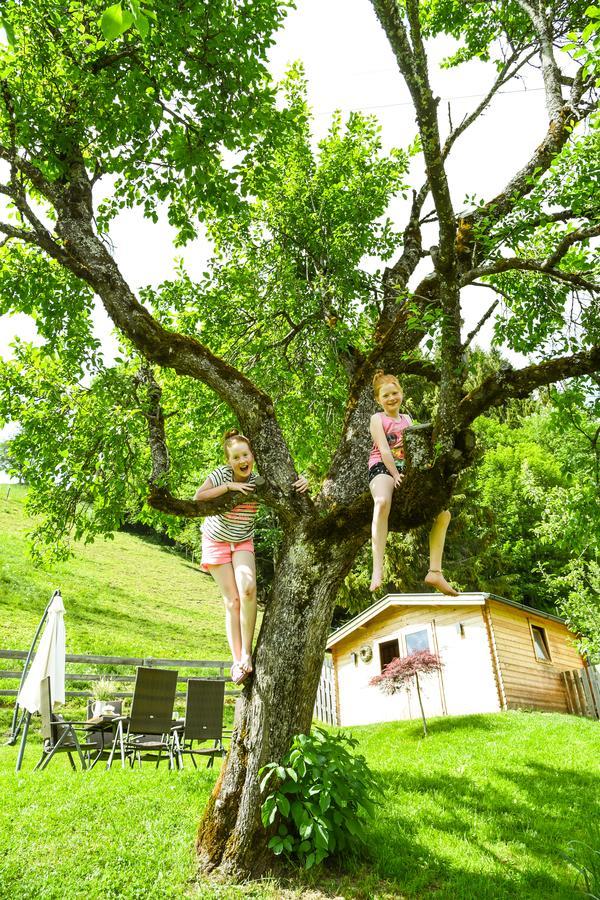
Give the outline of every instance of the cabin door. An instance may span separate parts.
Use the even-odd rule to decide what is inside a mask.
[[[426,717],[444,715],[445,711],[442,694],[441,673],[435,673],[419,677],[419,681],[425,714]],[[432,654],[436,652],[433,637],[432,628],[430,623],[407,626],[402,630],[401,637],[403,648],[403,656],[422,650],[429,650]],[[410,718],[420,718],[421,714],[416,686],[413,684],[408,692],[408,705]]]

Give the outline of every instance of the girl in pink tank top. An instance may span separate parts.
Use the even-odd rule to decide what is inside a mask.
[[[372,527],[372,544],[373,570],[370,588],[372,592],[380,588],[383,578],[383,565],[388,529],[388,519],[394,490],[403,482],[405,461],[404,457],[403,432],[413,424],[410,417],[399,412],[403,397],[401,386],[395,376],[378,371],[373,380],[375,399],[383,410],[371,416],[370,427],[373,443],[369,458],[369,487],[374,500],[374,509]],[[450,596],[458,596],[456,592],[443,576],[441,565],[446,533],[451,516],[447,509],[438,515],[434,522],[429,536],[430,554],[430,567],[424,581],[441,592]]]

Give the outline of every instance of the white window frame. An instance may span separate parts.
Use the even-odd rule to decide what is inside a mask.
[[[401,634],[402,639],[401,644],[401,651],[405,657],[409,652],[407,647],[406,638],[411,634],[423,631],[427,631],[429,647],[429,652],[435,653],[435,645],[432,626],[431,622],[427,622],[414,625],[406,626],[402,629]]]

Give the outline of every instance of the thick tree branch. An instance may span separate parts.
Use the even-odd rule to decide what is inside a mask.
[[[474,226],[485,219],[487,229],[496,222],[501,222],[523,197],[527,196],[539,182],[541,175],[546,172],[571,136],[574,126],[580,117],[581,111],[577,110],[570,104],[565,104],[556,117],[550,122],[546,135],[528,162],[508,183],[502,191],[482,207],[464,217],[466,222]]]
[[[472,269],[461,277],[461,287],[471,284],[479,278],[508,271],[529,271],[539,273],[581,289],[596,293],[600,291],[600,285],[588,280],[577,273],[570,273],[548,266],[546,261],[514,257],[510,258],[503,258],[488,266],[483,266]]]
[[[33,231],[29,231],[25,229],[17,228],[6,223],[0,222],[0,232],[7,236],[6,240],[11,239],[17,239],[40,246],[37,234]]]
[[[93,288],[101,299],[111,319],[148,361],[203,382],[216,392],[231,408],[251,440],[261,473],[268,481],[271,501],[281,514],[299,518],[310,509],[312,502],[306,495],[297,494],[291,486],[298,476],[275,414],[271,399],[245,376],[192,337],[167,330],[140,304],[124,279],[115,261],[93,229],[93,210],[90,180],[80,153],[74,149],[63,179],[55,183],[55,207],[57,214],[57,231],[64,244],[64,250],[55,243],[43,246],[45,250]],[[189,507],[185,507],[180,514],[189,514]]]
[[[536,4],[535,0],[517,0],[518,4],[531,20],[534,30],[539,41],[541,61],[547,108],[550,120],[557,118],[564,104],[561,87],[561,73],[554,56],[553,37],[551,28],[545,14],[544,6],[541,1]]]
[[[459,417],[462,424],[466,426],[492,406],[500,405],[510,399],[527,397],[538,387],[576,376],[591,374],[600,371],[600,345],[570,356],[550,360],[517,370],[507,368],[495,373],[487,378],[463,399],[459,407]]]
[[[58,199],[58,191],[54,184],[46,179],[39,169],[10,149],[5,146],[0,144],[0,160],[4,160],[13,166],[27,178],[38,192],[48,200],[53,203]]]
[[[406,9],[412,42],[411,46],[399,5],[393,0],[370,0],[387,37],[412,98],[416,113],[423,149],[429,186],[437,212],[440,230],[440,268],[452,265],[455,219],[449,189],[441,155],[441,146],[437,116],[437,105],[430,88],[427,61],[421,34],[418,3],[414,0],[407,0]]]
[[[402,253],[396,262],[384,271],[382,281],[384,298],[381,313],[375,331],[375,337],[376,341],[391,328],[399,325],[403,317],[397,318],[402,311],[405,303],[404,291],[422,256],[422,238],[420,216],[422,208],[429,191],[427,181],[418,192],[413,191],[411,210],[408,222],[404,230]]]

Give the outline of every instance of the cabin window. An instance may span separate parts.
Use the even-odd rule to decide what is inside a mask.
[[[410,654],[419,651],[426,650],[430,650],[430,646],[428,629],[425,628],[406,634],[405,635],[407,654]]]
[[[380,664],[382,672],[384,667],[394,659],[400,656],[398,639],[393,640],[379,643]]]
[[[546,632],[542,626],[531,625],[531,630],[535,655],[538,660],[546,661],[550,661],[551,659]]]

